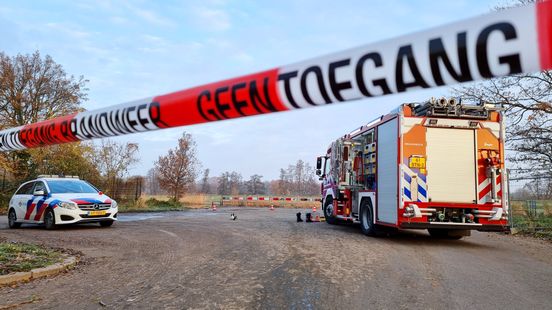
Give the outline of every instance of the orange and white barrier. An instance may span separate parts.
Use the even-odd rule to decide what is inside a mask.
[[[92,111],[88,111],[23,126],[0,131],[0,151],[9,151],[82,140],[100,138],[269,113],[321,106],[332,103],[405,92],[413,90],[485,79],[501,76],[552,69],[552,1],[544,1],[522,7],[510,9],[457,22],[425,31],[355,48],[294,64],[240,77]]]

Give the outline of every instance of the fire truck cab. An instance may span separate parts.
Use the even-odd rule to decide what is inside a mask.
[[[317,173],[321,179],[322,209],[328,223],[333,224],[339,221],[360,222],[362,231],[368,235],[376,234],[385,227],[400,229],[427,229],[432,236],[458,238],[469,235],[471,230],[488,231],[508,231],[507,175],[504,166],[504,128],[501,108],[487,104],[462,104],[455,99],[440,98],[423,103],[403,104],[389,114],[380,117],[331,143],[326,154],[317,158]]]

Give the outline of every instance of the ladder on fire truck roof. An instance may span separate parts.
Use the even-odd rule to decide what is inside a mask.
[[[454,98],[447,99],[443,97],[439,99],[433,98],[424,103],[412,103],[408,104],[412,109],[414,116],[427,116],[451,118],[482,119],[488,119],[490,111],[494,111],[501,110],[501,108],[495,105],[482,102],[476,105],[472,104],[462,104],[461,101]]]
[[[462,104],[460,99],[452,98],[448,99],[443,97],[438,99],[432,98],[428,101],[420,103],[404,103],[412,109],[413,116],[420,117],[424,116],[431,117],[457,118],[472,119],[479,119],[483,120],[488,119],[490,111],[499,111],[504,110],[504,108],[495,104],[480,102],[477,104]],[[366,124],[352,131],[347,135],[343,138],[351,138],[356,136],[368,128],[383,120],[385,115],[378,117]],[[397,109],[392,111],[391,114],[398,113],[400,107]]]

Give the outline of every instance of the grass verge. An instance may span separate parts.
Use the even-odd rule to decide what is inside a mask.
[[[141,198],[134,202],[129,202],[119,204],[119,212],[151,212],[174,211],[179,211],[188,210],[189,208],[180,202],[173,200],[159,200],[155,198],[149,198],[147,199]]]
[[[148,196],[144,195],[135,201],[119,201],[119,212],[151,212],[174,211],[180,211],[192,209],[211,208],[213,201],[219,207],[223,197],[219,195],[187,194],[180,198],[179,200],[175,200],[168,196],[164,195]],[[292,208],[311,209],[314,207],[320,208],[320,202],[314,201],[297,201],[249,200],[244,199],[236,200],[224,201],[224,206],[241,207],[268,207],[273,206],[277,208]]]
[[[62,253],[56,250],[43,247],[38,245],[21,243],[5,242],[0,242],[0,275],[16,272],[26,272],[36,268],[41,268],[60,262],[62,259]]]
[[[547,240],[552,241],[552,216],[538,216],[534,217],[524,216],[513,216],[513,227],[517,229],[521,234],[533,236],[538,238]]]

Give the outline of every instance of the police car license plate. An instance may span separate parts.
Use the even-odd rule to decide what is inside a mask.
[[[101,216],[106,215],[106,211],[90,211],[89,214],[89,216]]]

